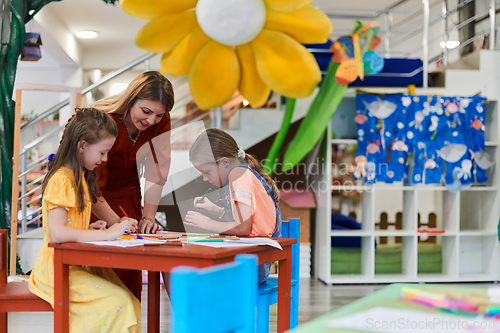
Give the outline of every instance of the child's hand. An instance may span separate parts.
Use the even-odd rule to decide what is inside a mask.
[[[99,220],[95,222],[90,224],[89,226],[89,230],[105,230],[106,228],[107,223],[106,222],[102,220]]]
[[[128,228],[124,231],[127,233],[134,233],[138,228],[138,223],[135,219],[127,217],[121,217],[118,222],[119,223],[126,223],[127,227]]]
[[[108,236],[108,240],[114,240],[121,236],[122,235],[127,232],[130,227],[126,222],[121,222],[123,223],[116,223],[106,230],[104,231],[106,232]]]
[[[199,204],[199,200],[203,197],[196,197],[194,200],[194,206],[196,209],[203,210],[207,211],[207,212],[216,214],[220,209],[220,207],[211,202],[207,197],[203,198],[203,199]]]
[[[200,228],[209,230],[210,228],[210,224],[212,220],[208,217],[198,212],[193,211],[189,211],[186,215],[184,223],[186,225],[192,226]]]

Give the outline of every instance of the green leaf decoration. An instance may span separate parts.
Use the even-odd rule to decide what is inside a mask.
[[[330,62],[327,72],[318,93],[310,107],[295,136],[285,153],[283,163],[282,171],[289,170],[299,163],[316,144],[323,134],[333,114],[342,100],[347,87],[338,84],[335,79],[335,74],[340,64],[338,63]]]
[[[296,98],[288,98],[286,110],[281,127],[279,131],[276,136],[271,148],[263,165],[265,172],[271,176],[275,171],[277,157],[290,126],[295,104]]]

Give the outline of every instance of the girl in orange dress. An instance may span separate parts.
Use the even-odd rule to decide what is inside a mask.
[[[278,204],[279,192],[273,179],[264,172],[255,158],[239,147],[233,137],[223,130],[211,128],[200,134],[193,144],[189,152],[189,158],[194,167],[201,172],[204,180],[219,188],[219,199],[214,203],[207,198],[196,197],[193,204],[197,210],[187,212],[184,224],[220,233],[224,233],[232,235],[258,237],[281,237],[281,229],[282,223],[280,210]],[[268,279],[271,263],[259,265],[258,283],[264,283]],[[219,218],[214,219],[202,213],[208,213]]]
[[[96,103],[94,107],[106,111],[114,119],[118,127],[118,135],[114,145],[109,152],[109,159],[99,166],[99,174],[98,185],[101,192],[93,212],[97,213],[108,212],[116,217],[124,215],[120,208],[120,205],[127,215],[139,221],[138,229],[142,233],[156,233],[162,227],[154,221],[163,186],[166,182],[170,166],[170,132],[171,126],[169,113],[174,103],[174,95],[172,86],[169,80],[158,71],[148,71],[138,75],[129,85],[122,95],[107,98]],[[140,293],[142,289],[141,271],[114,270],[131,291],[140,299]],[[141,206],[141,190],[139,176],[144,169],[145,187],[144,210]],[[92,221],[98,220],[93,216]]]
[[[118,133],[117,124],[105,113],[93,108],[78,109],[66,126],[57,154],[50,164],[50,169],[43,182],[42,211],[42,218],[44,233],[44,241],[30,276],[29,290],[54,306],[54,249],[48,247],[48,242],[74,242],[108,240],[113,240],[125,233],[136,229],[137,221],[129,218],[122,218],[107,221],[99,220],[89,225],[91,210],[97,201],[98,190],[94,171],[100,163],[105,161]],[[70,332],[96,332],[100,331],[115,332],[140,332],[141,307],[139,301],[125,286],[110,268],[82,266],[70,266],[69,279]]]

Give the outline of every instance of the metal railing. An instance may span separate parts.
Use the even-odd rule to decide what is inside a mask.
[[[429,68],[435,67],[441,60],[445,66],[449,60],[451,52],[457,52],[481,37],[489,33],[490,37],[489,49],[495,49],[496,9],[495,0],[466,0],[452,8],[448,8],[448,0],[397,0],[392,4],[379,10],[319,7],[323,11],[333,20],[351,20],[355,19],[380,21],[381,28],[380,33],[384,40],[383,49],[385,57],[389,58],[397,54],[407,57],[417,57],[422,59],[424,65],[410,73],[397,74],[402,77],[410,77],[423,71],[423,86],[427,88]],[[24,233],[28,224],[36,222],[41,218],[40,209],[27,213],[28,205],[41,199],[41,194],[29,199],[31,195],[41,190],[41,186],[36,187],[30,191],[26,191],[28,187],[38,184],[43,177],[39,177],[28,184],[27,179],[27,174],[47,164],[47,156],[43,156],[28,164],[28,154],[42,143],[56,136],[63,130],[64,125],[54,129],[25,146],[20,153],[20,169],[19,179],[21,183],[21,195],[19,199],[21,207],[19,219]],[[486,19],[490,19],[489,28],[480,31],[454,49],[438,48],[439,52],[429,53],[433,44],[450,41],[450,35],[467,26]],[[82,90],[83,96],[143,62],[145,65],[145,70],[149,70],[149,60],[156,54],[146,53],[123,67],[104,76],[97,82]],[[211,127],[221,127],[221,111],[218,107],[207,114],[195,115],[199,108],[194,108],[186,113],[183,118],[172,121],[172,128],[191,122],[210,117]],[[450,21],[457,12],[466,5],[475,5],[480,2],[487,4],[486,9],[462,22],[449,26]],[[69,104],[69,97],[55,105],[21,126],[22,130],[26,129],[58,111]],[[177,98],[173,112],[188,105],[193,99],[188,95]],[[422,45],[410,50],[397,50],[410,40]],[[349,34],[353,29],[342,29],[335,28],[333,36]],[[431,11],[435,10],[439,4],[441,13],[431,16]],[[417,20],[417,25],[408,28],[408,23]],[[378,73],[379,76],[390,75],[394,77],[394,73]],[[326,50],[310,50],[312,52],[322,52]],[[393,36],[399,36],[397,40],[393,42]],[[403,5],[412,7],[403,9]],[[400,18],[396,23],[395,17]],[[433,37],[429,37],[432,31]]]
[[[423,72],[423,88],[428,87],[428,77],[429,71],[437,69],[441,65],[445,66],[452,60],[451,55],[456,52],[454,59],[459,60],[458,52],[480,38],[489,35],[489,49],[496,49],[495,32],[497,26],[496,17],[497,6],[494,0],[466,0],[449,9],[448,0],[399,0],[381,10],[350,8],[317,7],[326,13],[333,20],[351,20],[356,19],[377,21],[381,27],[380,34],[383,39],[383,48],[382,52],[387,59],[396,56],[406,58],[410,57],[422,59],[423,65],[417,70]],[[480,21],[489,20],[488,28],[476,29],[474,36],[462,41],[459,46],[452,49],[447,48],[446,42],[457,38],[450,39],[451,34],[458,34],[458,30],[471,25],[475,27]],[[457,20],[458,12],[468,5],[473,5],[479,9],[477,14],[459,23],[452,23]],[[333,37],[349,34],[352,30],[335,28]],[[408,44],[419,45],[408,52]],[[445,42],[444,49],[438,44]],[[413,21],[418,21],[413,26],[409,27]],[[398,38],[394,41],[396,34]]]
[[[18,221],[21,226],[21,233],[26,232],[29,224],[37,223],[41,218],[41,205],[33,210],[28,209],[29,205],[40,201],[41,197],[41,183],[44,177],[44,174],[28,183],[28,173],[39,170],[47,164],[48,154],[41,156],[29,163],[28,159],[30,152],[37,148],[43,143],[54,138],[64,130],[64,124],[55,128],[33,141],[23,147],[20,153],[20,170],[18,178],[20,183],[20,195],[18,199],[18,203],[20,207],[18,214]],[[149,59],[156,55],[153,53],[147,53],[128,64],[104,76],[97,82],[90,85],[82,90],[82,97],[104,84],[142,63],[145,63],[145,70],[149,69]],[[32,119],[21,125],[21,131],[25,130],[57,112],[62,108],[70,104],[70,99],[68,98],[48,109]],[[184,115],[184,119],[177,120],[172,122],[172,128],[201,119],[201,117],[192,118],[192,114],[200,110],[197,106]],[[191,94],[187,94],[176,99],[175,107],[170,112],[174,112],[184,107],[192,101]],[[187,80],[183,80],[178,88],[188,84]],[[207,116],[204,113],[203,117]]]

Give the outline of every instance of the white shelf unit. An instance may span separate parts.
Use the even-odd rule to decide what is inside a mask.
[[[494,156],[496,164],[487,171],[488,181],[482,184],[474,184],[468,189],[455,193],[449,192],[444,185],[405,185],[401,183],[387,184],[379,183],[365,187],[360,184],[348,186],[332,186],[332,167],[321,166],[320,170],[326,171],[312,179],[315,183],[315,193],[317,204],[315,235],[315,276],[327,284],[415,282],[442,282],[495,281],[500,280],[500,252],[497,230],[500,216],[499,169],[499,140],[500,126],[497,101],[489,101],[486,108],[485,129],[486,150]],[[362,230],[331,230],[332,190],[353,189],[361,189],[361,198],[357,218],[362,226]],[[361,274],[331,274],[331,240],[333,236],[361,237]],[[381,236],[402,237],[402,274],[375,274],[375,242]],[[356,127],[352,120],[346,120],[345,114],[354,115],[354,101],[349,101],[339,106],[353,109],[341,111],[342,117],[334,116],[328,126],[327,133],[320,150],[321,162],[330,165],[332,158],[332,145],[356,144],[356,140],[348,139],[331,139],[332,128],[342,127],[341,132],[350,131]],[[438,274],[418,274],[418,246],[419,236],[436,236],[437,242],[442,248],[442,272]],[[431,211],[436,214],[437,228],[444,229],[446,233],[433,235],[418,233],[418,222],[419,213],[423,222]],[[395,212],[402,212],[402,230],[376,230],[375,225],[382,212],[387,212],[389,221],[394,221]],[[351,137],[355,137],[355,132],[351,132]]]

